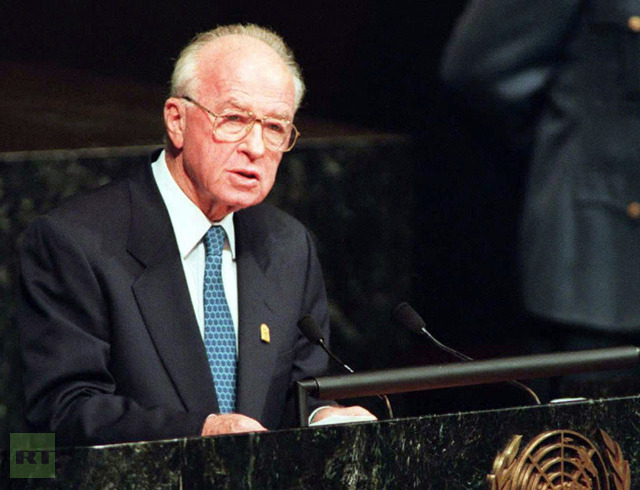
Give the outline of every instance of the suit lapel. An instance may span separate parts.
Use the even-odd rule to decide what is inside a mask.
[[[149,165],[132,182],[130,187],[132,218],[128,246],[129,252],[146,267],[133,286],[133,290],[145,323],[159,355],[176,389],[188,411],[217,411],[217,402],[205,350],[198,328],[173,231],[168,214],[152,175]]]
[[[282,333],[277,326],[282,324],[277,315],[277,300],[279,292],[274,282],[267,278],[270,238],[256,233],[256,229],[245,221],[246,212],[238,212],[235,216],[237,266],[238,280],[239,316],[239,359],[238,382],[238,411],[253,418],[262,419],[267,401],[267,395],[275,366],[275,362],[282,340]],[[270,341],[266,342],[261,339],[261,324],[265,324],[269,327]]]

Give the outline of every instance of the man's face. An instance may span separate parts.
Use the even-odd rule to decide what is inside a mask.
[[[170,105],[180,114],[180,136],[171,140],[180,151],[178,157],[169,165],[173,176],[186,194],[212,220],[217,221],[230,212],[258,204],[265,198],[273,186],[282,153],[268,149],[262,139],[262,125],[257,121],[246,137],[236,142],[221,142],[214,139],[212,121],[203,110],[188,101],[172,98],[165,104],[165,119]],[[265,44],[252,38],[228,36],[201,51],[197,93],[183,94],[193,98],[216,114],[228,109],[239,109],[254,113],[257,117],[272,116],[293,120],[295,91],[292,77],[286,66],[274,51]]]

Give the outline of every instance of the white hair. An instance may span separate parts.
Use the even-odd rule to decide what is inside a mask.
[[[231,25],[220,26],[212,30],[196,35],[192,41],[182,50],[175,64],[171,80],[171,96],[187,95],[198,83],[197,72],[198,63],[197,56],[201,49],[221,37],[231,35],[242,35],[257,39],[265,43],[275,51],[287,66],[294,80],[295,92],[295,110],[299,107],[305,91],[305,87],[300,67],[294,58],[293,52],[279,35],[269,29],[253,24],[235,24]]]

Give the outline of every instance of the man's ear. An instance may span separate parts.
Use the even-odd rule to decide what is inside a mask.
[[[165,101],[164,110],[164,119],[167,135],[173,147],[179,150],[182,149],[184,142],[185,110],[183,105],[178,98],[171,97]]]

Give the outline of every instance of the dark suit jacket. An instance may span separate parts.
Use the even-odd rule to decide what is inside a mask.
[[[525,304],[531,312],[549,319],[602,330],[639,333],[640,329],[640,160],[640,23],[640,4],[635,0],[473,0],[468,6],[460,20],[446,49],[442,69],[442,80],[472,106],[494,116],[505,125],[499,128],[504,136],[530,124],[533,146],[521,230],[522,279]]]
[[[213,382],[189,294],[170,220],[148,165],[130,177],[73,200],[34,222],[25,235],[22,257],[22,273],[18,320],[25,371],[26,418],[33,430],[56,432],[57,444],[97,444],[199,435],[207,415],[218,411]],[[328,314],[322,274],[310,234],[299,222],[267,203],[235,213],[239,306],[239,330],[238,411],[273,429],[294,424],[293,381],[324,372],[327,355],[301,337],[295,323],[305,314],[311,314],[328,335]],[[259,328],[264,322],[270,329],[270,343],[262,342]]]

